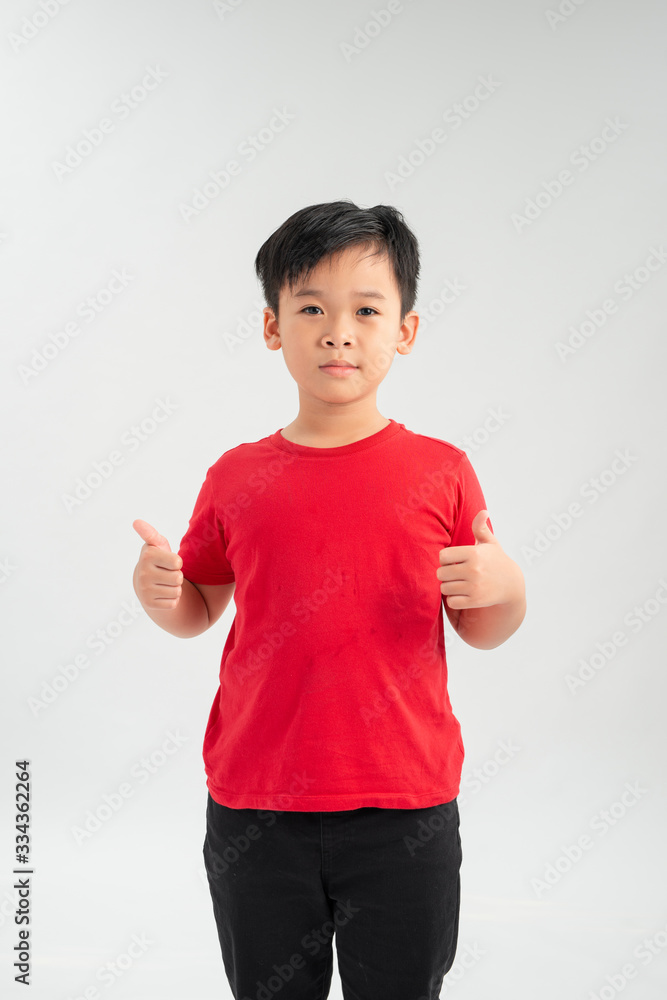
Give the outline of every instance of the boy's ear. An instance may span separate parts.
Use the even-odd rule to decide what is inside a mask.
[[[398,353],[407,354],[413,349],[419,323],[419,316],[417,312],[413,310],[406,314],[400,329],[400,337],[397,346]]]
[[[278,323],[273,311],[270,307],[264,307],[263,312],[264,321],[263,334],[268,349],[276,350],[280,348],[280,339]]]

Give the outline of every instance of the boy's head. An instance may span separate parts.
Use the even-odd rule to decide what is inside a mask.
[[[292,293],[295,287],[306,280],[319,262],[351,248],[388,259],[400,300],[400,326],[414,306],[420,269],[418,241],[406,224],[401,213],[390,205],[377,205],[369,209],[362,209],[347,199],[308,206],[294,213],[264,242],[255,259],[255,269],[262,286],[267,305],[279,321],[280,292],[287,288]]]
[[[376,393],[396,354],[410,354],[420,318],[413,309],[419,266],[417,241],[395,209],[383,205],[364,211],[347,200],[310,206],[295,213],[265,242],[256,257],[256,268],[269,304],[264,310],[264,339],[269,350],[282,350],[286,365],[299,388],[301,421],[312,425],[313,414],[352,414],[359,423],[362,410],[366,421],[376,419]]]

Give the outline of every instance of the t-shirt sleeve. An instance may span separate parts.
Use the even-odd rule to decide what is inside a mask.
[[[225,584],[235,581],[235,574],[227,557],[224,527],[217,516],[215,501],[212,467],[208,471],[199,492],[187,531],[181,540],[178,552],[183,561],[182,570],[185,579],[193,583],[210,584]]]
[[[482,510],[488,510],[479,481],[467,455],[463,453],[457,472],[456,491],[456,517],[451,533],[450,546],[475,545],[475,539],[472,529],[472,523],[476,515]],[[493,533],[493,527],[489,516],[486,523]]]

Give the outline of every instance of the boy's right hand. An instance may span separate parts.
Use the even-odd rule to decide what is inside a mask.
[[[172,610],[177,607],[182,593],[183,574],[181,571],[182,559],[178,554],[171,551],[168,541],[146,521],[138,519],[133,522],[133,526],[145,543],[141,550],[134,577],[135,590],[144,609],[159,610]]]

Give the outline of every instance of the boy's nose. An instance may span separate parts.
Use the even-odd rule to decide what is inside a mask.
[[[348,322],[344,319],[337,321],[333,321],[328,325],[328,329],[323,335],[323,343],[327,346],[336,346],[350,345],[353,338]]]

